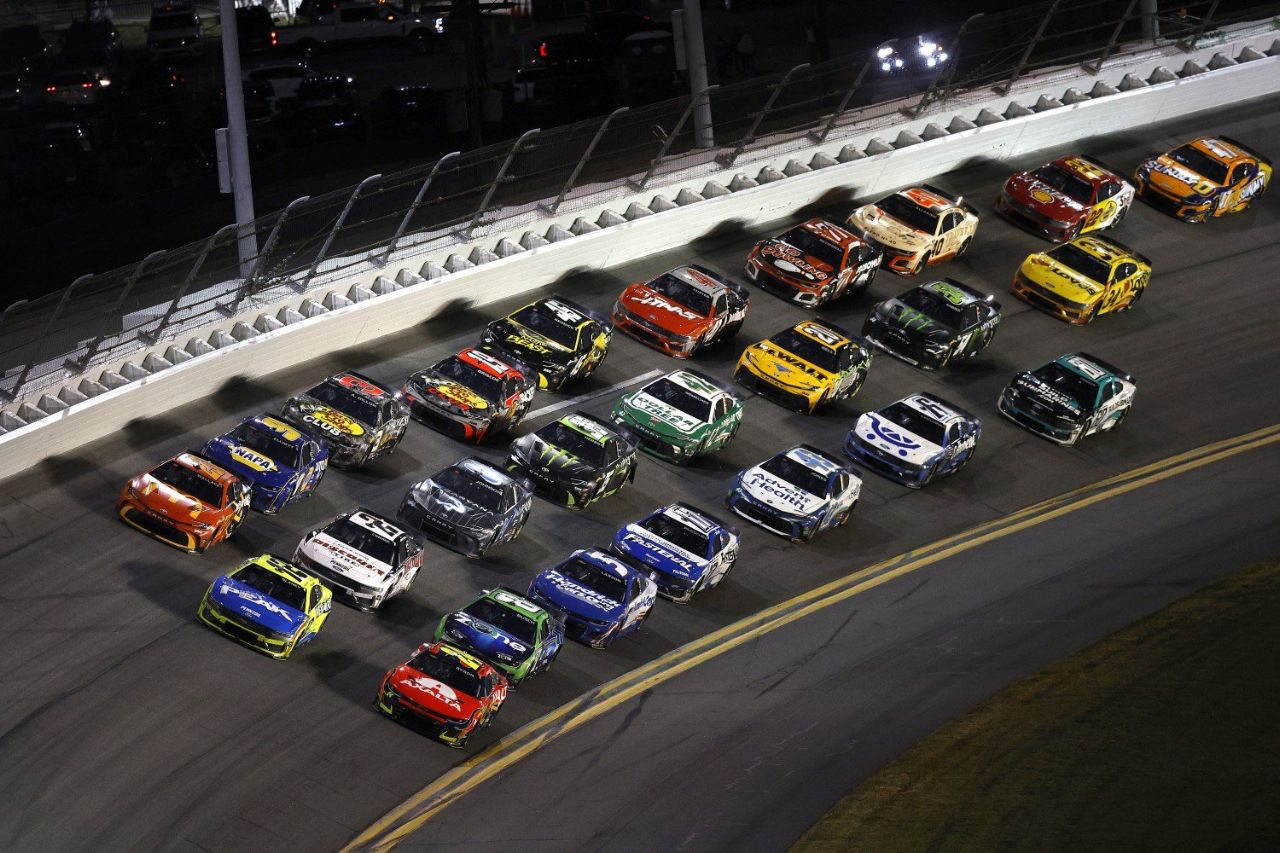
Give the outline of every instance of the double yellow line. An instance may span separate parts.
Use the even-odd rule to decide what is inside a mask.
[[[756,638],[895,579],[971,549],[1143,487],[1249,451],[1280,442],[1280,423],[1189,451],[1077,489],[863,569],[758,612],[666,654],[592,690],[510,734],[438,778],[369,827],[345,847],[343,851],[388,851],[454,802],[552,740],[575,729],[668,680]]]

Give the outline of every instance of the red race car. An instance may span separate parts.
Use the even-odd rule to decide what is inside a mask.
[[[190,553],[201,552],[232,535],[249,512],[250,486],[216,464],[190,453],[182,453],[147,472],[137,475],[126,484],[117,501],[117,514],[127,524],[162,542]]]
[[[879,249],[838,225],[822,218],[814,218],[779,236],[761,241],[749,253],[745,268],[746,277],[763,289],[802,306],[820,307],[847,293],[864,289],[870,284],[879,268],[881,257]]]
[[[527,413],[537,385],[536,374],[528,375],[500,358],[475,348],[467,348],[410,377],[397,396],[408,404],[413,417],[447,434],[479,444],[488,434],[516,427]]]
[[[1056,242],[1068,241],[1084,233],[1100,230],[1118,224],[1125,216],[1135,196],[1135,188],[1117,173],[1093,159],[1082,155],[1074,155],[1060,158],[1030,171],[1016,173],[1008,179],[996,203],[996,210],[1013,222]]]
[[[702,348],[733,337],[742,326],[751,299],[745,287],[719,274],[698,265],[688,265],[675,268],[649,281],[628,286],[616,302],[611,317],[616,328],[643,343],[677,358],[688,358]]]
[[[453,646],[440,642],[420,645],[412,658],[385,674],[375,698],[377,710],[397,720],[417,726],[446,744],[460,749],[472,734],[487,727],[500,709],[507,696],[509,688],[507,679],[491,665]]]

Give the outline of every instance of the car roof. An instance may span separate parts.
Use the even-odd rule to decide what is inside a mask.
[[[696,289],[712,297],[719,293],[728,289],[727,285],[708,269],[694,265],[687,265],[674,268],[666,273],[687,283]]]
[[[461,470],[487,483],[497,486],[511,485],[515,482],[506,472],[479,458],[472,456],[458,461],[453,467]]]
[[[596,441],[602,443],[617,434],[611,425],[600,419],[581,411],[576,411],[559,418],[560,422]]]
[[[502,606],[514,609],[525,614],[531,618],[535,618],[546,613],[545,609],[528,598],[526,594],[505,586],[502,586],[489,590],[482,595],[480,599],[489,599]]]
[[[248,424],[262,430],[275,434],[288,443],[295,444],[303,442],[304,438],[302,432],[295,427],[280,419],[270,415],[259,415],[245,419],[241,425]]]
[[[798,332],[814,342],[833,351],[857,340],[851,333],[839,326],[827,320],[816,318],[802,320],[790,328]],[[830,336],[836,336],[843,339],[833,346],[814,332],[825,332]],[[814,327],[811,331],[808,327]]]
[[[1113,263],[1125,256],[1133,254],[1127,248],[1106,239],[1092,235],[1075,238],[1071,243],[1091,255],[1107,263]]]
[[[972,416],[959,407],[952,404],[932,394],[921,392],[903,398],[899,401],[927,418],[945,426],[961,421],[974,420]]]
[[[397,522],[381,514],[366,508],[360,507],[344,515],[348,519],[359,526],[376,534],[381,538],[395,542],[409,535]],[[388,536],[387,526],[391,527],[395,532]]]
[[[945,278],[921,285],[920,289],[927,290],[940,296],[952,302],[949,296],[952,292],[961,298],[960,305],[967,305],[976,302],[984,302],[988,300],[987,295],[980,292],[967,285],[952,278]]]
[[[326,382],[336,385],[359,396],[380,400],[393,395],[391,389],[363,374],[353,371],[347,371],[342,373],[335,374],[327,378]]]
[[[558,565],[561,565],[576,557],[622,580],[628,579],[634,570],[630,569],[628,566],[599,548],[591,547],[576,550],[567,558]]]
[[[468,347],[459,352],[456,357],[463,362],[491,376],[502,378],[507,378],[513,375],[523,376],[522,372],[508,362],[491,354],[472,347]]]
[[[784,451],[778,455],[785,456],[810,468],[826,474],[832,474],[839,470],[848,470],[843,464],[822,450],[807,444],[801,444]]]
[[[924,208],[934,212],[938,212],[956,206],[955,201],[938,189],[926,185],[901,189],[897,194],[905,197]]]
[[[235,475],[213,462],[200,456],[193,452],[188,451],[179,454],[171,460],[184,467],[194,471],[207,478],[220,484],[238,479]]]
[[[238,571],[250,565],[256,565],[267,569],[306,589],[320,583],[317,579],[303,571],[283,557],[268,552],[248,559],[232,571]]]
[[[1230,141],[1217,137],[1205,136],[1186,143],[1217,161],[1229,165],[1243,159],[1249,158],[1251,154]]]
[[[705,399],[714,400],[726,395],[730,395],[730,391],[719,381],[702,372],[687,368],[680,368],[654,380],[656,382],[664,378],[674,382],[681,387]]]
[[[1064,156],[1052,161],[1052,165],[1056,166],[1076,177],[1094,186],[1104,183],[1111,183],[1122,179],[1119,175],[1109,168],[1086,155],[1077,154]]]
[[[799,227],[843,249],[847,249],[851,245],[859,244],[863,242],[857,235],[832,221],[821,217],[817,217],[802,223]]]

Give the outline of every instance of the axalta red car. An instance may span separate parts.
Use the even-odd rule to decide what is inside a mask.
[[[1009,178],[996,202],[996,209],[1007,218],[1055,242],[1067,241],[1083,234],[1116,225],[1125,217],[1135,196],[1135,188],[1118,174],[1093,158],[1080,155],[1063,157],[1032,170],[1016,173]]]
[[[135,476],[126,484],[117,501],[117,513],[124,522],[158,540],[189,553],[201,552],[232,535],[249,512],[250,487],[231,473],[209,461],[189,453],[182,453],[151,470]]]
[[[614,305],[611,318],[616,328],[643,343],[676,358],[688,358],[701,349],[734,336],[744,321],[751,300],[746,288],[717,273],[697,265],[686,265],[668,271],[649,281],[628,286]]]
[[[411,376],[398,395],[409,407],[413,417],[447,434],[479,444],[486,435],[515,427],[527,413],[537,385],[536,378],[493,355],[474,348],[467,348]]]
[[[763,289],[802,306],[820,307],[845,294],[865,289],[871,282],[879,268],[881,255],[878,249],[843,227],[822,218],[813,218],[779,236],[760,241],[749,253],[745,268],[747,278]]]
[[[400,721],[417,725],[444,743],[460,749],[476,731],[487,728],[507,697],[509,688],[507,679],[491,665],[451,645],[438,642],[419,646],[413,657],[385,674],[375,698],[377,710]]]

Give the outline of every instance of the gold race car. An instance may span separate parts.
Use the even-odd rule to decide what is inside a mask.
[[[864,382],[872,360],[871,351],[860,339],[826,320],[806,320],[746,348],[740,357],[733,377],[738,383],[789,408],[810,414],[821,405],[835,400],[852,398]]]
[[[1098,315],[1131,308],[1141,297],[1150,279],[1151,265],[1148,259],[1112,239],[1084,235],[1049,251],[1030,255],[1014,275],[1012,292],[1024,301],[1072,324],[1086,324]]]
[[[979,222],[978,211],[959,197],[955,197],[935,187],[922,185],[893,193],[874,203],[858,208],[849,216],[847,223],[860,237],[883,248],[882,266],[897,274],[904,275],[919,273],[926,267],[963,254],[971,243]]]
[[[1273,171],[1270,160],[1227,137],[1202,137],[1178,146],[1167,153],[1145,160],[1135,171],[1135,181],[1138,194],[1153,207],[1188,222],[1204,222],[1209,218],[1244,210],[1265,192]]]

